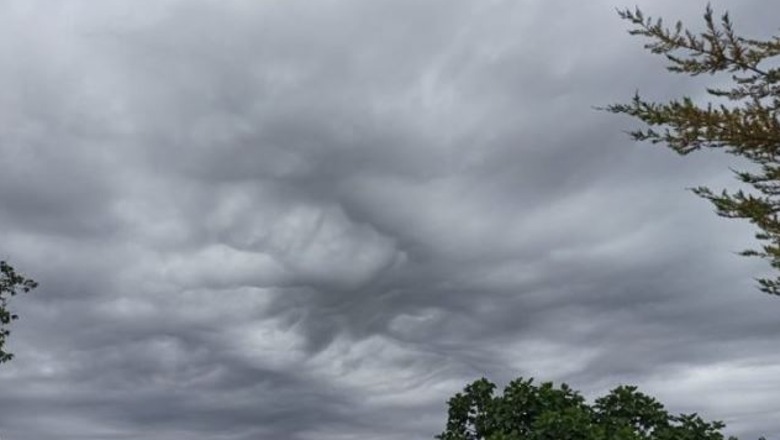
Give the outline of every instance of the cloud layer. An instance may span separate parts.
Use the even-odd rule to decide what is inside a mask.
[[[728,422],[729,432],[750,438],[780,432],[780,409],[773,396],[778,374],[776,346],[778,300],[760,295],[751,281],[768,268],[733,254],[752,243],[750,227],[718,218],[685,187],[733,185],[728,158],[704,154],[683,159],[661,148],[631,144],[623,132],[633,123],[593,109],[631,96],[637,87],[656,98],[700,93],[701,82],[671,76],[627,34],[611,3],[410,0],[242,1],[197,0],[70,2],[15,0],[2,5],[0,33],[0,255],[42,283],[38,292],[13,300],[20,316],[10,341],[17,358],[0,369],[0,435],[5,439],[383,439],[432,438],[446,422],[446,398],[483,374],[501,383],[521,375],[568,382],[593,397],[621,383],[635,383],[677,412],[696,412]],[[739,3],[713,2],[716,11],[729,8],[739,28],[762,37],[776,26],[762,1]],[[705,3],[639,2],[648,13],[697,24]]]

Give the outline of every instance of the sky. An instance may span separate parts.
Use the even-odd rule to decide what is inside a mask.
[[[40,283],[38,290],[12,300],[18,315],[7,347],[17,358],[0,366],[0,437],[4,440],[251,440],[430,439],[445,428],[448,398],[483,375],[501,386],[518,377],[568,383],[592,400],[621,384],[633,384],[662,401],[672,413],[693,412],[728,423],[726,432],[748,440],[780,433],[780,356],[778,349],[780,300],[758,292],[754,279],[769,274],[768,264],[736,255],[755,243],[750,225],[717,217],[688,187],[734,188],[736,159],[713,151],[681,157],[664,147],[632,142],[624,132],[638,126],[628,118],[599,111],[595,107],[628,100],[636,90],[656,101],[684,95],[702,99],[704,87],[729,80],[725,77],[686,78],[666,73],[663,60],[646,52],[614,9],[638,5],[648,14],[700,28],[706,1],[679,1],[447,0],[7,0],[0,5],[0,257]],[[780,4],[756,0],[711,2],[717,12],[729,10],[739,33],[762,38],[776,33]]]

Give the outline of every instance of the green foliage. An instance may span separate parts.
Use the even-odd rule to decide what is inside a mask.
[[[628,386],[618,387],[589,406],[581,395],[564,384],[557,388],[549,381],[536,386],[531,379],[525,380],[521,378],[510,383],[504,390],[502,395],[495,395],[496,385],[483,378],[469,385],[449,400],[449,415],[445,431],[435,437],[440,440],[725,440],[721,430],[725,425],[719,421],[707,422],[695,414],[670,415],[656,399],[637,391],[636,387]]]
[[[17,315],[10,312],[7,307],[10,298],[20,292],[28,292],[37,287],[37,283],[30,279],[26,278],[22,275],[17,273],[14,269],[4,261],[0,261],[0,363],[7,362],[13,358],[13,354],[4,351],[4,345],[10,333],[8,327],[12,321],[18,319]]]
[[[712,202],[719,216],[746,219],[758,227],[759,248],[743,251],[743,255],[765,258],[775,270],[780,270],[780,128],[780,68],[767,66],[780,54],[780,37],[763,40],[748,39],[736,34],[728,14],[722,15],[718,21],[714,18],[712,9],[708,6],[704,15],[705,30],[698,34],[685,29],[680,21],[671,28],[665,27],[662,20],[646,17],[639,9],[619,11],[619,16],[635,25],[629,33],[650,39],[644,47],[653,53],[664,55],[670,64],[666,67],[671,72],[689,75],[731,73],[731,80],[729,88],[707,88],[706,93],[720,104],[697,105],[689,96],[663,103],[647,102],[637,93],[630,103],[607,106],[606,111],[629,115],[645,123],[647,128],[629,132],[633,139],[663,144],[683,155],[703,148],[722,149],[728,153],[749,160],[755,167],[750,171],[735,171],[737,177],[755,191],[715,192],[705,186],[693,189],[696,194]],[[766,293],[780,295],[780,276],[768,279],[759,279],[759,288]]]

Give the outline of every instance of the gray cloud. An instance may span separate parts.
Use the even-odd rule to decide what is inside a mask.
[[[592,397],[620,383],[636,383],[677,411],[694,411],[729,422],[730,432],[750,438],[780,430],[771,390],[777,377],[773,350],[776,299],[760,296],[750,281],[768,269],[734,254],[752,242],[750,227],[714,218],[708,205],[684,190],[695,185],[730,186],[729,158],[703,154],[682,159],[663,149],[631,144],[623,133],[632,123],[592,108],[629,97],[637,87],[657,98],[697,92],[700,82],[668,77],[661,61],[643,52],[607,3],[412,1],[251,2],[247,1],[55,2],[9,1],[0,32],[0,155],[0,255],[42,282],[37,293],[14,300],[22,319],[15,324],[11,345],[18,358],[0,368],[0,437],[11,439],[256,439],[430,438],[444,426],[447,397],[481,374],[503,383],[519,375],[568,381]],[[738,26],[760,34],[774,31],[765,3],[750,1],[736,5],[715,1],[715,9],[729,8]],[[705,3],[646,2],[646,11],[696,24]]]

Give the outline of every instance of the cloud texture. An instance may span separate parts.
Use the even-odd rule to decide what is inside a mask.
[[[447,397],[482,375],[502,383],[520,375],[568,382],[593,397],[621,383],[637,384],[676,412],[695,412],[728,422],[728,432],[750,438],[780,432],[780,406],[772,393],[779,385],[777,299],[760,295],[751,282],[768,268],[733,254],[751,244],[751,228],[718,218],[685,187],[732,185],[728,158],[706,154],[681,159],[665,149],[631,144],[623,132],[633,123],[592,108],[629,98],[637,87],[656,99],[700,92],[701,82],[668,76],[661,61],[645,53],[607,2],[412,0],[251,1],[247,0],[84,1],[11,0],[0,6],[0,256],[42,283],[38,291],[13,301],[22,318],[14,325],[10,346],[18,358],[0,368],[0,435],[4,440],[87,439],[429,439],[444,427]],[[776,29],[766,1],[714,2],[716,10],[729,9],[740,30],[763,37]],[[705,2],[639,2],[647,12],[699,25]]]

